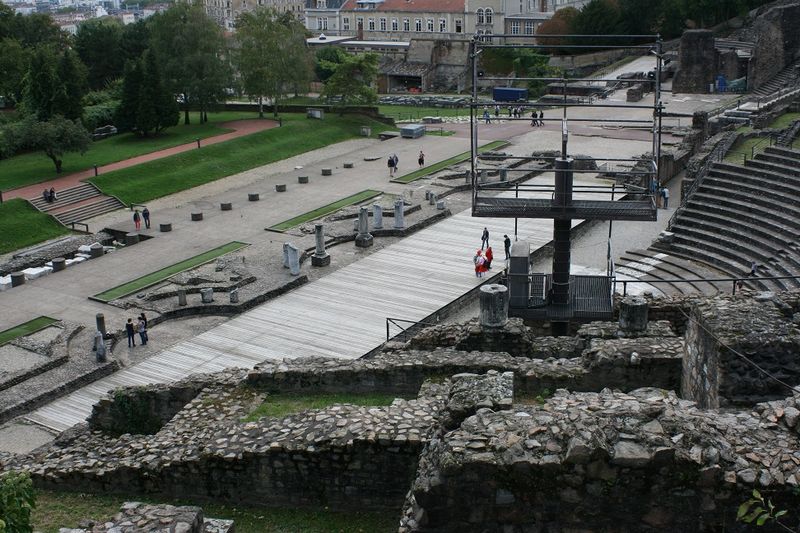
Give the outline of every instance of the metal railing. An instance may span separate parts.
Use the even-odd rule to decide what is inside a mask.
[[[80,222],[71,222],[70,221],[69,226],[73,231],[81,231],[86,233],[90,233],[88,224]],[[85,229],[80,230],[76,230],[75,226],[78,225],[76,226],[81,226]]]
[[[385,321],[386,333],[386,342],[393,338],[400,340],[407,340],[407,336],[414,332],[409,330],[411,330],[417,326],[434,326],[439,324],[437,323],[421,321],[416,321],[397,318],[387,317]],[[401,330],[399,333],[393,336],[391,334],[391,325]],[[404,327],[403,324],[408,324],[408,327]]]
[[[769,277],[755,276],[747,276],[743,277],[711,278],[662,279],[656,280],[624,280],[616,279],[613,281],[616,293],[616,284],[623,284],[622,296],[627,295],[627,288],[628,284],[643,284],[652,285],[656,284],[693,283],[726,283],[730,282],[732,285],[731,294],[736,294],[737,289],[743,288],[743,284],[750,281],[792,280],[800,280],[800,276],[773,276]]]

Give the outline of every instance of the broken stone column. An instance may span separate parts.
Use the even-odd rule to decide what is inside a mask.
[[[125,236],[125,242],[126,246],[129,246],[134,245],[139,243],[139,234],[137,233],[127,233]]]
[[[509,263],[509,305],[513,308],[527,308],[530,295],[530,244],[526,241],[517,241],[511,247]]]
[[[358,233],[355,239],[355,245],[358,247],[364,248],[372,246],[374,242],[374,238],[369,232],[368,223],[369,225],[368,209],[365,205],[360,208],[358,219]]]
[[[96,353],[96,362],[106,362],[106,348],[103,334],[99,330],[95,332],[94,345],[94,350]]]
[[[437,201],[437,198],[436,194],[432,193],[431,193],[429,197],[429,205],[435,205]]]
[[[11,280],[11,286],[16,287],[25,284],[26,280],[25,274],[22,272],[13,272],[10,274]]]
[[[282,249],[283,253],[283,267],[285,268],[289,268],[289,261],[288,248],[290,244],[291,243],[285,242]]]
[[[627,296],[620,302],[619,317],[619,326],[621,331],[625,333],[638,333],[647,331],[648,321],[648,304],[646,299],[640,296]]]
[[[394,229],[405,229],[404,216],[404,204],[403,200],[397,200],[394,204]]]
[[[238,288],[234,288],[236,289],[231,290],[229,294],[230,302],[231,303],[238,303],[239,301],[239,292]]]
[[[480,287],[480,323],[482,327],[495,328],[502,327],[508,322],[508,289],[504,285],[496,284],[489,284]]]
[[[288,267],[291,275],[296,276],[300,274],[300,252],[298,248],[292,243],[288,243],[287,250]]]
[[[106,334],[106,327],[104,315],[103,313],[97,313],[96,316],[96,330],[100,332],[104,335]]]
[[[52,264],[53,272],[58,272],[64,270],[66,267],[66,262],[65,258],[61,257],[59,257],[52,260]]]
[[[177,291],[178,301],[178,305],[181,306],[186,306],[187,304],[186,291],[185,289],[180,289]]]
[[[102,257],[104,254],[104,249],[102,245],[98,243],[95,243],[90,246],[90,255],[91,259]]]
[[[212,303],[214,300],[213,295],[214,293],[213,288],[204,288],[200,290],[201,298],[202,303]]]
[[[382,207],[378,204],[373,204],[373,229],[377,230],[379,229],[383,229],[382,216]]]
[[[314,255],[312,257],[312,266],[318,267],[330,265],[330,255],[326,252],[325,245],[324,228],[323,224],[315,224],[315,241],[316,247]]]

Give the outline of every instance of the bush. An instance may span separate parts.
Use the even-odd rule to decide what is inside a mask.
[[[114,124],[114,118],[120,104],[120,100],[110,100],[106,102],[88,106],[84,108],[84,112],[82,120],[83,124],[90,132],[99,127],[111,124]]]
[[[35,506],[35,494],[29,474],[16,472],[8,472],[0,476],[0,532],[6,531],[10,533],[32,533],[31,516],[31,511]]]

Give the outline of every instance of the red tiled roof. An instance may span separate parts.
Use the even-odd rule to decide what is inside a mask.
[[[439,12],[464,13],[465,9],[465,0],[386,0],[376,5],[376,9],[357,9],[357,0],[347,0],[342,7],[342,11],[354,11],[368,13],[373,11],[382,12],[419,12],[434,13]]]

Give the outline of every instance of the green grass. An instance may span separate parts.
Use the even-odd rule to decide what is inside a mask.
[[[796,120],[800,119],[800,112],[788,112],[776,118],[768,127],[776,129],[783,129],[788,127]]]
[[[311,409],[321,409],[338,404],[349,404],[363,406],[389,406],[397,396],[395,395],[374,393],[368,394],[333,393],[329,394],[321,393],[319,394],[278,394],[270,396],[248,416],[244,418],[243,422],[255,421],[263,417],[284,417],[291,414]]]
[[[447,167],[469,160],[471,152],[465,152],[443,161],[438,162],[392,180],[392,182],[407,184],[439,171]],[[507,144],[507,141],[494,141],[479,147],[479,153],[492,150]]]
[[[11,252],[37,243],[45,240],[69,234],[69,230],[57,222],[54,218],[39,211],[23,199],[12,199],[0,204],[0,254]]]
[[[300,215],[267,228],[268,230],[281,232],[309,221],[317,219],[327,215],[347,206],[358,204],[375,197],[384,194],[380,191],[372,190],[365,190],[360,192]]]
[[[190,113],[193,123],[187,126],[182,124],[183,114],[179,125],[169,129],[157,137],[141,138],[129,133],[118,135],[92,143],[89,150],[84,154],[70,153],[65,155],[64,159],[62,175],[89,169],[95,164],[103,165],[190,142],[198,138],[202,139],[231,131],[220,127],[219,123],[233,120],[258,117],[256,112],[220,112],[209,114],[209,123],[199,124],[199,113]],[[52,161],[40,152],[19,155],[0,161],[0,190],[5,190],[49,180],[58,177]]]
[[[426,135],[443,136],[451,136],[455,134],[455,131],[450,130],[438,129],[431,129],[431,125],[426,128]]]
[[[134,501],[180,505],[200,505],[204,511],[204,516],[235,520],[236,533],[389,533],[397,530],[399,511],[337,513],[326,508],[285,509],[281,508],[272,509],[181,501],[164,502],[143,495],[98,495],[45,491],[37,491],[37,505],[32,514],[34,530],[44,533],[57,533],[60,527],[76,527],[81,520],[90,518],[101,523],[117,514],[122,504],[127,501]]]
[[[59,320],[45,316],[41,316],[21,324],[0,332],[0,346],[1,346],[19,337],[25,336],[40,330],[58,321]]]
[[[769,140],[765,137],[755,137],[749,139],[737,141],[730,151],[726,155],[724,159],[725,162],[736,164],[743,164],[745,156],[746,155],[747,159],[751,159],[753,155],[759,153],[765,149],[763,148],[770,146]]]
[[[91,298],[99,301],[106,302],[123,297],[160,282],[180,272],[191,269],[215,259],[223,255],[238,250],[248,245],[241,242],[233,241],[217,248],[208,251],[126,283],[95,295]]]
[[[105,193],[119,197],[125,203],[141,203],[208,183],[224,177],[359,136],[361,125],[369,126],[376,132],[392,128],[385,124],[357,115],[340,116],[328,114],[324,120],[309,120],[302,114],[282,114],[283,127],[264,131],[214,145],[164,158],[125,169],[103,174],[90,180]]]

